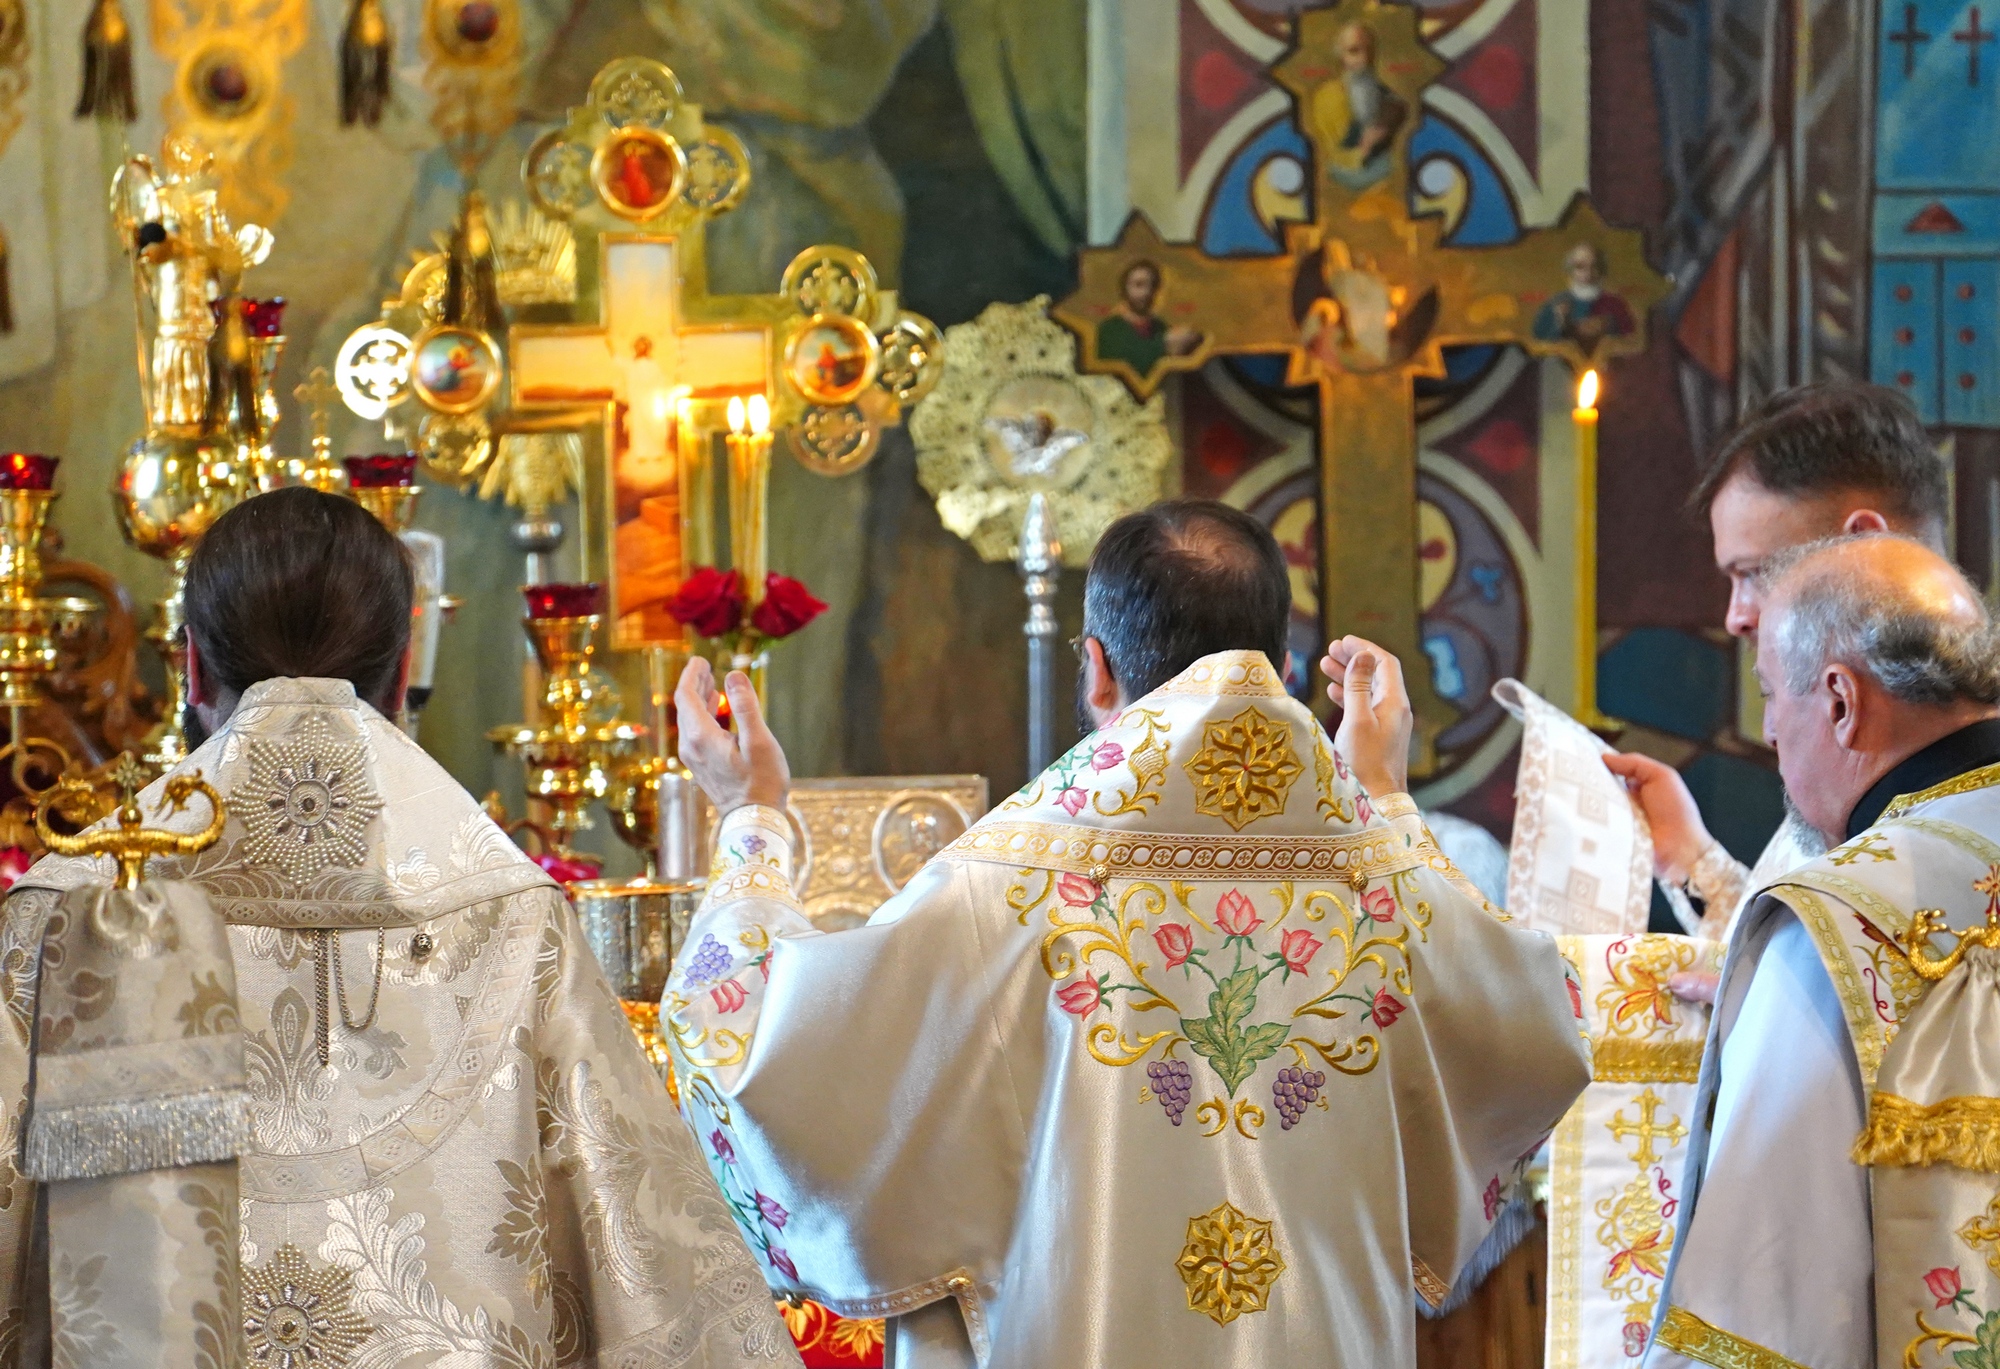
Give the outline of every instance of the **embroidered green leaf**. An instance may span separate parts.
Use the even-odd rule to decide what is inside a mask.
[[[1958,1369],[2000,1369],[2000,1311],[1988,1313],[1976,1332],[1977,1340],[1976,1348],[1955,1353],[1953,1359]]]
[[[1273,1055],[1289,1036],[1289,1027],[1279,1023],[1257,1024],[1244,1029],[1240,1024],[1254,1006],[1259,976],[1254,969],[1244,969],[1229,976],[1220,982],[1209,998],[1210,1016],[1203,1019],[1182,1019],[1181,1026],[1194,1052],[1208,1060],[1232,1098],[1240,1084],[1253,1073],[1258,1062]]]

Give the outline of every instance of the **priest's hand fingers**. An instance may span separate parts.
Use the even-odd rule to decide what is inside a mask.
[[[1601,757],[1607,769],[1625,782],[1653,835],[1655,876],[1668,883],[1684,883],[1694,866],[1714,840],[1706,828],[1697,805],[1683,778],[1674,768],[1646,755],[1612,752]]]
[[[789,789],[789,766],[781,746],[765,722],[754,686],[748,675],[740,671],[731,671],[726,678],[725,687],[736,722],[738,760],[746,780],[746,802],[778,808],[784,807]]]
[[[1363,788],[1376,795],[1407,790],[1408,747],[1414,720],[1398,660],[1391,654],[1361,638],[1349,636],[1332,645],[1321,667],[1339,684],[1336,700],[1344,709],[1335,741]]]
[[[680,758],[720,813],[727,812],[748,802],[743,764],[736,743],[714,717],[717,699],[711,667],[707,661],[698,657],[688,661],[675,691]]]
[[[1686,1002],[1713,1005],[1719,989],[1719,975],[1699,972],[1683,972],[1670,975],[1668,983],[1669,991],[1676,997]]]

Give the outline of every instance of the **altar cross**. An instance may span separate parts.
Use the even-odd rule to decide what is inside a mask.
[[[1444,245],[1448,224],[1409,212],[1408,149],[1426,88],[1446,67],[1420,40],[1416,7],[1373,0],[1347,0],[1297,16],[1295,46],[1272,73],[1296,98],[1296,120],[1313,149],[1315,221],[1290,224],[1281,255],[1214,258],[1192,244],[1166,244],[1142,214],[1131,217],[1115,245],[1081,253],[1079,290],[1054,311],[1079,336],[1082,370],[1118,375],[1144,398],[1167,376],[1226,354],[1275,354],[1288,358],[1286,383],[1319,389],[1321,601],[1327,635],[1358,633],[1379,643],[1402,659],[1418,718],[1415,774],[1436,770],[1435,737],[1479,700],[1448,701],[1438,693],[1420,635],[1414,380],[1444,375],[1443,347],[1504,342],[1567,358],[1579,368],[1643,347],[1645,312],[1666,295],[1667,283],[1645,263],[1639,232],[1610,229],[1580,195],[1552,228],[1529,231],[1507,247],[1454,248]],[[1602,289],[1568,294],[1579,271]],[[1150,295],[1141,264],[1155,268]]]
[[[1640,1166],[1651,1166],[1662,1158],[1654,1152],[1655,1141],[1663,1140],[1671,1147],[1687,1137],[1689,1132],[1679,1119],[1669,1114],[1666,1124],[1656,1123],[1656,1114],[1664,1104],[1648,1087],[1633,1101],[1641,1113],[1637,1121],[1625,1119],[1623,1107],[1615,1112],[1606,1126],[1617,1140],[1639,1139],[1639,1147],[1630,1157]]]

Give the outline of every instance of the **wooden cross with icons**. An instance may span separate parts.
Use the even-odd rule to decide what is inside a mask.
[[[1287,358],[1286,385],[1317,387],[1319,400],[1321,602],[1328,636],[1358,632],[1403,659],[1418,714],[1417,774],[1432,773],[1436,735],[1478,701],[1445,699],[1434,684],[1420,629],[1415,379],[1444,376],[1444,347],[1504,343],[1567,358],[1579,368],[1643,349],[1647,311],[1667,294],[1667,282],[1645,262],[1639,232],[1608,228],[1586,197],[1574,199],[1554,226],[1529,231],[1507,246],[1458,248],[1444,242],[1455,225],[1434,209],[1412,213],[1407,154],[1427,90],[1446,67],[1420,40],[1416,8],[1373,0],[1347,0],[1298,16],[1295,46],[1272,71],[1294,98],[1298,125],[1313,149],[1312,221],[1288,224],[1283,254],[1216,259],[1193,244],[1167,244],[1141,214],[1129,220],[1115,245],[1082,252],[1079,289],[1053,311],[1079,337],[1082,370],[1118,376],[1145,398],[1170,375],[1227,355],[1270,354]]]

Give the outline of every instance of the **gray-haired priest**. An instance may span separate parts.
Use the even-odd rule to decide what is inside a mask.
[[[1914,541],[1878,533],[1806,545],[1773,562],[1757,642],[1767,726],[1792,804],[1834,848],[1765,889],[1738,922],[1728,955],[1693,1113],[1681,1233],[1669,1272],[1647,1367],[1808,1365],[1810,1369],[1978,1369],[2000,1357],[2000,637],[1979,598],[1952,565]]]
[[[1280,683],[1290,599],[1287,568],[1268,531],[1236,509],[1192,502],[1162,505],[1114,524],[1096,550],[1087,581],[1081,700],[1091,735],[923,870],[862,928],[817,934],[792,896],[785,762],[740,674],[727,682],[738,734],[718,729],[706,664],[692,665],[679,690],[682,753],[724,813],[719,870],[664,999],[687,1116],[774,1287],[807,1291],[848,1315],[891,1315],[896,1369],[917,1365],[1333,1366],[1380,1369],[1414,1364],[1414,1297],[1442,1302],[1489,1232],[1511,1180],[1589,1078],[1572,986],[1552,940],[1505,925],[1439,853],[1403,789],[1410,717],[1395,659],[1350,637],[1326,661],[1348,705],[1338,748]]]

